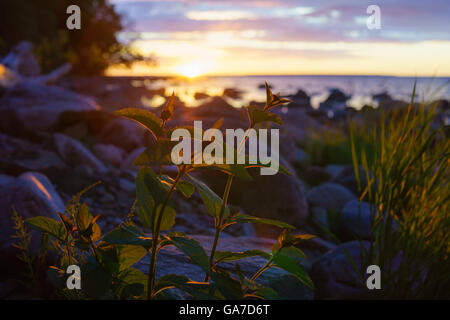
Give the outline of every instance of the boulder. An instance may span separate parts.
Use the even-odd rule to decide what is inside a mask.
[[[106,124],[100,136],[102,143],[107,144],[111,144],[119,147],[124,150],[129,152],[139,147],[147,146],[153,139],[150,133],[145,129],[143,127],[132,121],[124,118],[116,118]]]
[[[356,199],[356,197],[351,191],[344,187],[338,184],[330,182],[328,182],[312,188],[308,193],[307,197],[309,204],[312,206],[321,207],[329,211],[340,212],[346,203],[352,200]]]
[[[325,169],[319,166],[310,166],[303,172],[303,176],[302,176],[305,180],[307,182],[311,185],[317,185],[330,180],[331,178],[331,174],[325,170]]]
[[[285,299],[314,299],[314,292],[288,273],[280,269],[271,268],[267,270],[258,278],[258,282],[266,286],[270,286],[276,291]],[[158,254],[157,277],[169,274],[182,274],[195,281],[203,281],[206,273],[197,265],[193,264],[187,257],[174,247],[164,247]],[[264,238],[248,237],[227,237],[225,241],[218,241],[217,251],[229,251],[240,252],[252,249],[257,249],[270,252],[272,246],[275,241]],[[261,257],[250,257],[237,262],[227,263],[221,263],[220,266],[232,273],[236,271],[235,264],[239,264],[241,270],[244,276],[251,277],[257,270],[263,266],[266,260]],[[198,241],[209,255],[214,236],[198,235],[190,236]],[[148,255],[134,266],[140,269],[143,273],[148,273],[149,258]]]
[[[35,130],[48,130],[57,122],[61,112],[68,111],[99,110],[100,108],[92,99],[55,86],[49,86],[26,82],[19,82],[18,84],[8,89],[0,99],[0,108],[5,109],[11,109],[16,111],[17,115],[24,127]]]
[[[22,41],[14,46],[9,54],[5,56],[1,62],[3,64],[7,67],[16,72],[22,76],[29,77],[36,77],[40,75],[40,67],[38,62],[33,53],[33,44],[28,41]]]
[[[48,175],[55,174],[64,169],[66,165],[55,152],[46,149],[44,145],[31,143],[25,140],[11,137],[0,133],[0,170],[5,173],[16,176],[26,171],[37,171],[42,172]]]
[[[354,168],[353,166],[347,166],[341,170],[340,171],[333,179],[333,181],[342,185],[349,189],[356,194],[358,194],[358,188]],[[361,183],[361,187],[364,188],[367,186],[367,178],[366,173],[363,167],[359,166],[358,171],[359,169],[359,178]]]
[[[13,224],[11,219],[13,208],[17,211],[19,215],[25,219],[37,216],[43,216],[58,219],[57,211],[64,212],[65,208],[64,203],[47,177],[42,174],[35,172],[28,172],[21,175],[10,183],[0,189],[0,250],[2,254],[14,251],[11,245],[12,241],[11,236],[13,233]],[[33,240],[32,249],[36,250],[39,244]]]
[[[358,299],[367,297],[370,291],[362,284],[348,259],[346,250],[359,270],[365,274],[365,268],[362,268],[363,262],[361,258],[361,249],[359,241],[351,241],[343,244],[320,257],[313,265],[311,272],[311,276],[316,288],[315,294],[317,299]],[[361,242],[366,249],[370,244],[369,242]]]
[[[269,176],[260,174],[260,168],[249,168],[249,172],[253,178],[252,181],[244,181],[238,178],[234,179],[230,194],[230,203],[240,207],[247,213],[254,216],[276,219],[295,225],[300,226],[304,224],[308,216],[308,205],[305,194],[304,187],[301,182],[295,175],[295,169],[288,168],[293,175],[287,175],[280,173]],[[217,194],[222,195],[226,180],[225,174],[211,171],[199,171],[194,173],[200,176],[201,180],[206,182]]]
[[[364,201],[352,200],[347,203],[344,207],[340,215],[339,219],[339,223],[342,235],[342,237],[348,239],[354,238],[369,240],[373,238],[371,231],[371,211],[370,204]]]
[[[122,149],[116,146],[109,144],[108,145],[104,144],[95,144],[92,148],[93,153],[101,160],[107,163],[109,163],[115,166],[120,167],[126,155],[125,151]]]
[[[14,180],[15,178],[11,176],[4,174],[0,173],[0,187],[2,187],[8,184]]]
[[[98,173],[103,173],[107,171],[105,167],[82,143],[63,134],[56,133],[58,134],[54,134],[54,141],[59,154],[65,162],[73,166],[84,165],[90,168],[94,171]]]
[[[121,168],[124,169],[137,169],[137,166],[134,165],[134,162],[140,154],[142,154],[146,149],[146,147],[140,147],[135,149],[126,156],[123,161],[121,165]]]

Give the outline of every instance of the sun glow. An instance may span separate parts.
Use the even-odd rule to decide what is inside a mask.
[[[212,65],[211,63],[199,60],[195,60],[197,61],[192,61],[174,66],[173,71],[177,74],[190,78],[194,78],[199,76],[204,75],[210,71],[211,71],[211,67]]]

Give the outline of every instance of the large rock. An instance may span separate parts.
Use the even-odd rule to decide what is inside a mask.
[[[311,206],[314,206],[324,208],[329,211],[340,212],[346,203],[352,200],[356,199],[356,197],[351,191],[344,187],[338,184],[330,182],[327,182],[311,189],[307,194],[307,198]]]
[[[116,146],[112,145],[99,144],[95,144],[92,148],[93,152],[98,158],[107,163],[110,163],[118,167],[122,164],[124,157],[125,159],[126,154],[124,150]]]
[[[308,216],[308,204],[305,195],[304,187],[300,180],[295,176],[295,169],[288,168],[293,175],[287,175],[280,173],[269,176],[260,174],[260,168],[250,168],[249,171],[253,179],[247,182],[237,178],[234,179],[230,194],[230,203],[243,208],[246,213],[260,217],[270,218],[280,220],[295,225],[299,226],[303,225]],[[227,177],[224,174],[208,170],[202,171],[198,170],[195,174],[199,176],[201,180],[206,182],[217,194],[222,195]]]
[[[11,219],[13,208],[25,219],[36,216],[43,216],[58,219],[57,211],[64,212],[64,203],[47,177],[39,173],[33,172],[28,172],[21,175],[10,183],[0,189],[0,249],[2,254],[14,251],[11,245],[12,241],[11,236],[13,233],[13,224]],[[34,251],[39,243],[32,242],[32,248]]]
[[[65,111],[78,111],[99,110],[100,108],[91,98],[77,94],[61,88],[53,86],[40,85],[35,83],[25,82],[19,82],[18,84],[8,89],[0,99],[0,109],[11,109],[16,111],[18,117],[23,125],[30,129],[39,130],[45,130],[49,129],[56,124],[61,113]]]
[[[38,62],[33,53],[33,44],[28,41],[22,41],[15,45],[9,54],[5,56],[1,62],[3,64],[7,67],[21,75],[27,77],[35,77],[40,75],[40,67]]]
[[[348,239],[357,237],[362,239],[369,240],[373,238],[371,231],[371,211],[370,204],[364,201],[352,200],[347,203],[344,207],[340,215],[339,222],[340,227],[341,231],[343,237]]]
[[[198,281],[203,281],[206,273],[197,265],[193,264],[187,257],[174,247],[170,246],[163,249],[158,253],[157,276],[158,277],[168,274],[177,274],[184,275],[193,280]],[[285,299],[313,299],[315,293],[295,278],[283,270],[271,268],[263,273],[258,279],[258,282],[266,286],[270,286],[280,294]],[[252,249],[257,249],[270,252],[274,242],[275,241],[264,238],[248,237],[228,237],[218,241],[217,251],[229,251],[240,252]],[[238,263],[242,272],[246,277],[251,277],[257,270],[263,266],[266,260],[261,257],[253,257],[230,263],[222,263],[219,265],[232,273],[236,270],[235,265]],[[213,240],[213,236],[195,235],[191,237],[198,241],[208,254],[212,246]],[[148,255],[135,266],[145,273],[148,273],[149,263]]]
[[[148,131],[141,126],[134,122],[123,118],[117,118],[107,123],[100,136],[101,140],[104,144],[112,144],[117,146],[127,151],[131,151],[139,147],[145,146],[150,144],[153,139]]]
[[[346,252],[350,255],[355,265],[365,274],[365,268],[362,267],[363,263],[361,256],[361,249],[359,241],[353,241],[342,244],[342,246],[332,250],[325,254],[314,263],[311,273],[311,276],[316,288],[316,298],[321,299],[353,299],[364,298],[369,294],[369,290],[362,284],[348,259]],[[365,248],[369,248],[369,242],[363,242],[362,244]]]
[[[35,144],[25,140],[11,137],[0,133],[0,170],[11,175],[18,175],[26,171],[37,171],[42,172],[48,175],[57,174],[66,168],[65,164],[55,152],[46,149],[44,144]]]
[[[54,139],[56,147],[63,160],[69,164],[75,166],[84,165],[94,170],[95,172],[102,173],[106,172],[107,170],[103,164],[80,142],[69,137],[63,134],[54,134]]]

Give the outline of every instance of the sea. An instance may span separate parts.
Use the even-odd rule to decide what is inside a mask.
[[[264,82],[268,83],[274,92],[279,93],[283,96],[293,95],[300,89],[305,91],[311,98],[311,104],[313,108],[318,108],[321,102],[327,98],[331,89],[338,88],[351,98],[346,102],[349,107],[360,109],[366,104],[377,107],[377,101],[372,96],[385,92],[394,99],[406,101],[410,100],[414,85],[416,82],[416,101],[430,102],[439,99],[450,100],[450,77],[404,77],[382,76],[326,76],[322,75],[306,76],[297,76],[290,75],[286,76],[215,76],[192,78],[179,78],[175,77],[133,80],[133,86],[144,86],[152,90],[163,89],[165,96],[171,95],[173,91],[186,105],[194,107],[203,103],[204,99],[195,99],[195,94],[202,93],[211,96],[221,96],[225,89],[234,89],[240,91],[239,97],[225,99],[236,108],[248,105],[249,101],[265,101]],[[157,95],[144,101],[148,106],[153,107],[161,105],[165,100],[163,96]]]

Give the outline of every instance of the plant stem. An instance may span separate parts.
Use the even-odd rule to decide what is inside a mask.
[[[257,279],[263,272],[269,268],[271,263],[272,263],[273,259],[273,257],[271,257],[262,268],[261,268],[252,276],[251,281],[253,281]]]
[[[157,247],[158,243],[160,228],[164,211],[173,192],[184,173],[184,169],[178,172],[177,176],[172,185],[164,201],[157,217],[157,220],[154,229],[152,240],[151,258],[149,268],[148,283],[148,287],[147,298],[150,299],[153,297],[153,291],[155,282],[156,264]]]
[[[223,217],[228,200],[229,194],[230,192],[233,179],[234,175],[229,175],[226,184],[223,197],[219,215],[218,219],[216,222],[215,232],[215,236],[209,259],[209,265],[212,266],[214,261],[214,256],[219,238],[223,221]],[[208,272],[205,277],[205,281],[206,283],[209,279],[209,272]]]

